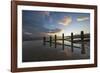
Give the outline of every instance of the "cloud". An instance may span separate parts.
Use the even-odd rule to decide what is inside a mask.
[[[61,36],[62,34],[63,32],[64,34],[64,30],[63,29],[59,29],[57,28],[52,30],[48,32],[47,31],[47,35],[56,35]]]
[[[85,21],[89,19],[89,17],[83,16],[79,16],[77,19],[77,21],[81,22],[79,21]]]
[[[24,34],[28,35],[32,35],[32,33],[28,32],[24,32]]]
[[[53,29],[48,32],[50,33],[56,33],[61,31],[61,29],[55,28],[57,29]]]
[[[47,35],[54,35],[62,31],[62,29],[56,28],[57,29],[53,29],[48,32],[47,31]]]
[[[70,24],[72,22],[72,18],[70,16],[66,16],[58,22],[58,24],[65,25],[65,26]]]
[[[53,21],[53,20],[50,14],[50,12],[46,11],[40,11],[39,13],[43,15],[47,21],[49,21],[51,24]]]
[[[50,12],[46,11],[41,11],[40,13],[47,16],[50,16]]]

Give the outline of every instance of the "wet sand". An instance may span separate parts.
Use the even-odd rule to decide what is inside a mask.
[[[23,42],[22,57],[23,62],[29,62],[44,61],[49,61],[64,60],[76,60],[85,59],[89,59],[90,57],[90,52],[89,54],[90,49],[85,48],[86,50],[86,54],[81,54],[81,49],[79,48],[74,48],[74,52],[71,52],[71,48],[66,46],[65,45],[65,49],[63,50],[61,45],[57,45],[57,48],[54,48],[54,44],[51,48],[48,43],[47,45],[46,43],[46,46],[44,46],[42,40],[37,40],[33,41],[25,41]]]

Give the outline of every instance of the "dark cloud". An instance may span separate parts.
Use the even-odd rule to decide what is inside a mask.
[[[33,11],[25,11],[27,10],[23,11],[23,12],[22,16],[23,14],[22,18],[23,30],[23,31],[27,32],[25,31],[33,33],[37,32],[41,32],[50,31],[42,25],[46,24],[45,23],[45,17],[43,13],[41,15],[41,12]],[[47,15],[47,13],[44,14]]]

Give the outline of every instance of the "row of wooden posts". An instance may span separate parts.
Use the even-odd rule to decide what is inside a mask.
[[[60,40],[58,39],[57,39],[57,35],[54,35],[54,42],[52,36],[49,37],[49,40],[46,39],[46,37],[43,37],[43,44],[46,45],[47,41],[49,43],[50,47],[51,47],[53,43],[56,49],[57,45],[57,40]],[[80,46],[81,50],[81,54],[85,54],[84,39],[84,32],[82,30],[80,35],[81,41],[81,48]],[[73,43],[74,39],[74,36],[72,32],[70,38],[71,45],[70,45],[72,53],[74,50],[74,44],[73,46],[74,42]],[[61,38],[62,42],[61,46],[62,44],[62,50],[63,48],[63,51],[65,46],[64,41],[68,41],[64,38],[64,33],[62,35],[62,40]]]

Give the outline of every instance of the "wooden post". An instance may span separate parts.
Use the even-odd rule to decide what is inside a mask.
[[[82,51],[81,49],[81,54],[85,54],[84,42],[84,33],[85,32],[81,31],[81,45]]]
[[[73,33],[71,33],[71,50],[73,53]]]
[[[43,37],[43,44],[45,47],[46,43],[46,37]]]
[[[64,32],[62,35],[62,48],[64,51]]]
[[[49,39],[50,45],[51,48],[52,44],[52,36],[50,36],[50,41]]]
[[[56,49],[57,41],[57,36],[55,34],[54,41],[55,39],[54,45],[55,43],[55,47]]]

